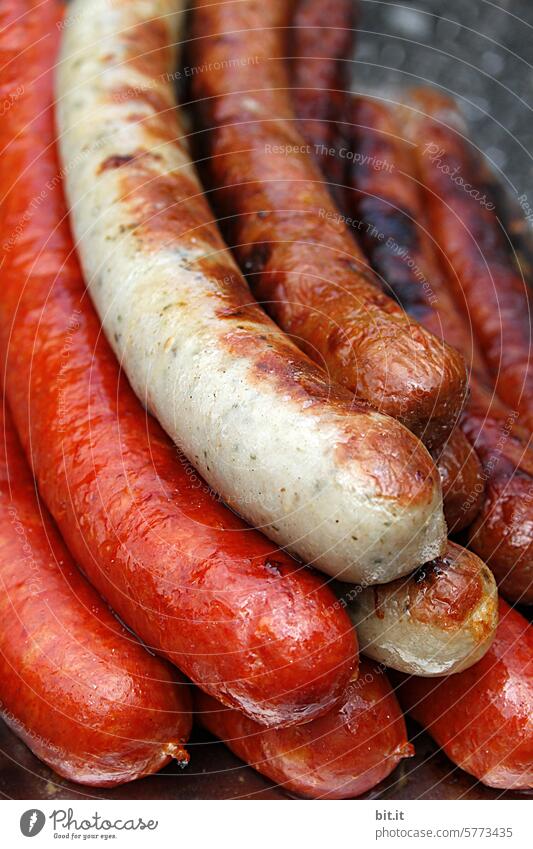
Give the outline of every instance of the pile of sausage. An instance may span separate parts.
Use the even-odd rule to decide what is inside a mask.
[[[411,753],[402,708],[426,728],[454,763],[489,786],[519,790],[533,787],[533,634],[527,619],[506,603],[533,603],[533,372],[529,364],[529,301],[518,253],[505,238],[501,197],[479,154],[470,146],[454,103],[423,89],[389,100],[347,95],[347,71],[355,29],[353,0],[244,0],[238,4],[196,0],[191,16],[178,0],[74,0],[66,11],[58,0],[3,0],[0,11],[3,120],[0,125],[2,432],[0,459],[0,705],[2,717],[40,759],[69,780],[105,787],[156,772],[173,758],[185,768],[192,716],[256,769],[297,796],[351,798],[372,789]],[[176,103],[176,82],[188,107]]]

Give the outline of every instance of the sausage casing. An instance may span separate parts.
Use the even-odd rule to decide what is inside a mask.
[[[419,722],[425,727],[453,762],[488,786],[505,789],[527,789],[533,787],[533,628],[523,617],[500,599],[500,620],[495,638],[490,649],[478,663],[461,673],[439,680],[411,677],[396,690],[402,705]]]
[[[425,677],[446,675],[458,672],[476,663],[488,650],[493,640],[498,621],[496,583],[490,570],[475,554],[449,541],[445,555],[421,567],[412,575],[378,587],[361,588],[347,608],[357,629],[361,648],[364,654],[396,670]]]
[[[345,91],[350,87],[350,61],[354,49],[356,20],[358,16],[357,3],[352,0],[297,0],[290,35],[291,59],[290,63],[291,97],[298,123],[297,127],[326,176],[335,195],[339,194],[344,177],[346,148],[341,147],[342,143],[338,123],[342,115]]]
[[[494,203],[486,196],[477,157],[470,150],[455,101],[427,89],[411,91],[408,105],[403,112],[403,123],[409,138],[416,142],[415,151],[421,180],[426,190],[426,204],[433,231],[449,264],[449,280],[458,301],[464,300],[479,344],[493,377],[498,394],[509,407],[520,412],[523,423],[533,430],[533,369],[531,363],[531,302],[527,284],[516,269],[509,252],[506,237],[494,212]]]
[[[263,729],[237,712],[225,709],[215,701],[200,692],[196,694],[196,713],[202,724],[215,735],[223,740],[234,753],[285,789],[300,796],[315,798],[354,798],[372,788],[392,772],[402,758],[411,756],[413,748],[407,741],[404,719],[382,667],[363,659],[358,677],[354,676],[348,685],[342,698],[333,710],[318,720],[290,729]]]
[[[377,409],[399,419],[431,446],[442,443],[463,403],[466,389],[465,367],[461,356],[413,321],[383,292],[336,208],[301,136],[297,133],[286,63],[286,36],[292,5],[284,0],[248,0],[237,5],[200,0],[192,17],[192,61],[205,71],[194,76],[192,88],[209,157],[205,164],[213,190],[210,196],[226,227],[227,234],[242,269],[246,272],[255,295],[285,331],[340,384],[346,386]]]
[[[219,500],[141,406],[122,374],[87,296],[68,226],[54,139],[51,72],[56,58],[60,4],[47,3],[36,11],[35,2],[9,0],[16,23],[0,37],[0,49],[13,84],[25,87],[0,126],[0,147],[4,150],[1,189],[4,234],[14,234],[14,241],[5,252],[0,293],[0,330],[6,357],[6,388],[17,426],[43,496],[73,554],[87,576],[122,618],[151,648],[182,668],[193,681],[227,704],[237,707],[263,723],[280,725],[311,718],[333,706],[357,664],[357,641],[346,615],[330,612],[336,600],[321,579],[240,521]],[[47,196],[35,215],[24,217],[44,187]]]
[[[172,85],[173,51],[182,19],[173,0],[116,2],[109,16],[105,0],[74,3],[63,34],[62,60],[59,66],[58,106],[62,154],[72,218],[87,282],[107,335],[136,393],[216,491],[248,520],[305,561],[344,580],[384,581],[440,554],[445,537],[439,481],[431,459],[400,425],[354,402],[350,394],[326,382],[323,373],[282,334],[255,303],[217,231],[186,152],[177,119]]]
[[[8,413],[0,408],[0,690],[0,716],[39,758],[67,779],[89,785],[110,786],[156,772],[174,758],[184,766],[189,759],[184,746],[192,727],[189,687],[172,666],[150,655],[113,615],[103,601],[79,573],[43,504],[36,497],[34,484]]]
[[[402,113],[370,98],[357,98],[352,105],[352,146],[359,155],[350,171],[351,213],[355,212],[365,234],[363,244],[374,267],[403,307],[431,330],[461,350],[471,370],[470,395],[459,425],[482,463],[481,476],[454,432],[437,459],[443,480],[446,513],[452,528],[464,527],[475,521],[469,531],[469,545],[491,568],[503,593],[511,600],[523,603],[533,602],[533,458],[530,434],[518,422],[518,411],[509,409],[495,394],[490,375],[469,325],[465,301],[457,302],[448,284],[448,267],[439,265],[439,242],[426,220],[424,200],[417,177],[416,162],[411,148],[402,138]],[[386,176],[369,165],[378,157],[389,163],[390,172]]]

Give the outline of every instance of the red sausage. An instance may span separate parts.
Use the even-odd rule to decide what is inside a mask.
[[[190,690],[173,667],[149,654],[117,621],[110,610],[77,570],[43,504],[36,497],[35,486],[2,399],[0,414],[1,447],[0,452],[0,716],[37,756],[65,778],[88,785],[109,786],[157,772],[174,757],[183,767],[189,759],[183,745],[191,732]]]
[[[0,45],[13,82],[26,87],[3,120],[0,131],[5,185],[10,178],[16,183],[3,206],[5,256],[1,294],[3,343],[8,346],[6,390],[23,445],[31,461],[41,492],[68,545],[87,576],[127,624],[154,650],[177,664],[195,682],[223,702],[240,709],[264,724],[289,724],[318,716],[335,703],[357,663],[356,637],[344,610],[331,614],[336,599],[321,579],[247,526],[222,505],[135,398],[101,332],[100,325],[86,295],[67,224],[49,105],[57,36],[58,6],[49,2],[35,15],[30,0],[11,0],[2,5],[4,19],[8,10],[31,11],[26,23],[3,32]],[[24,213],[44,188],[47,197],[25,221]]]
[[[459,349],[471,367],[470,397],[461,419],[461,429],[481,460],[483,470],[480,478],[467,459],[461,460],[461,444],[454,444],[455,431],[440,456],[439,468],[443,481],[446,514],[449,522],[455,514],[455,529],[471,524],[469,546],[490,566],[504,595],[514,601],[533,603],[533,450],[530,433],[517,424],[517,415],[496,397],[491,388],[492,382],[467,320],[448,288],[448,276],[438,263],[437,248],[426,225],[424,201],[419,188],[412,149],[402,138],[401,114],[378,101],[358,97],[353,103],[351,113],[353,151],[361,154],[350,170],[351,214],[356,215],[370,262],[402,306],[429,329]],[[387,172],[377,171],[369,164],[377,159],[388,162]]]
[[[195,699],[198,718],[209,731],[223,740],[235,754],[257,770],[289,791],[303,797],[339,799],[359,796],[372,788],[392,772],[401,759],[413,755],[413,748],[407,741],[404,719],[382,667],[362,659],[358,678],[354,676],[346,688],[343,698],[331,712],[317,720],[294,728],[265,730],[236,711],[225,709],[214,700],[197,691]]]
[[[463,672],[439,680],[415,677],[407,678],[397,691],[402,706],[424,726],[453,762],[489,786],[506,789],[527,789],[533,786],[533,629],[523,617],[501,600],[500,605],[500,623],[492,646],[479,662]]]
[[[403,115],[405,130],[414,143],[420,177],[426,189],[425,201],[434,234],[450,266],[449,280],[457,300],[465,303],[485,359],[494,379],[498,394],[512,409],[516,409],[529,429],[533,429],[533,367],[531,361],[531,305],[527,284],[518,272],[510,256],[505,236],[494,212],[494,204],[483,192],[483,179],[477,160],[465,138],[464,127],[454,101],[430,90],[422,89],[413,91]]]
[[[210,156],[206,164],[209,182],[214,186],[212,197],[241,267],[247,275],[255,295],[277,322],[334,379],[379,410],[399,420],[431,446],[442,444],[463,404],[467,377],[461,356],[410,319],[381,289],[358,246],[347,230],[300,135],[296,131],[285,58],[288,48],[285,40],[292,4],[283,0],[250,0],[235,4],[199,0],[192,19],[194,64],[206,70],[193,77],[192,88]],[[259,57],[257,62],[246,61],[250,54]]]

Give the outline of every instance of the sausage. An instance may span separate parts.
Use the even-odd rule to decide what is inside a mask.
[[[445,536],[439,481],[433,463],[421,444],[398,424],[355,402],[350,393],[327,382],[322,371],[303,355],[258,307],[218,233],[182,142],[172,87],[173,51],[182,19],[173,0],[116,2],[110,16],[103,0],[89,4],[75,1],[63,32],[62,58],[59,66],[58,111],[62,155],[72,219],[86,280],[107,336],[137,394],[216,492],[245,518],[304,561],[348,581],[384,581],[440,554]]]
[[[331,612],[336,599],[320,578],[240,521],[214,494],[141,406],[122,375],[86,294],[68,226],[54,139],[51,71],[56,61],[59,4],[46,3],[36,15],[29,0],[7,0],[4,4],[20,22],[0,39],[3,64],[24,91],[0,124],[0,141],[5,167],[0,194],[6,197],[2,206],[3,234],[18,233],[18,239],[5,254],[0,293],[0,334],[7,353],[6,387],[24,445],[43,495],[68,545],[87,576],[122,618],[150,647],[181,667],[193,681],[230,706],[235,706],[265,724],[284,724],[311,718],[332,707],[357,664],[357,644],[348,617]],[[19,232],[16,227],[44,188],[47,199]]]
[[[289,36],[291,57],[290,68],[291,98],[297,121],[297,129],[308,145],[319,166],[337,195],[343,182],[346,161],[342,154],[346,150],[341,147],[342,138],[339,132],[338,122],[342,115],[345,93],[350,87],[349,73],[351,56],[354,50],[356,26],[359,10],[356,0],[297,0]]]
[[[533,369],[530,362],[531,338],[531,308],[527,284],[518,272],[509,254],[507,241],[494,211],[494,205],[480,189],[475,156],[471,152],[458,111],[453,100],[424,89],[412,91],[403,114],[407,134],[416,145],[414,149],[420,176],[426,192],[425,201],[433,232],[449,264],[448,278],[457,299],[464,299],[472,324],[499,395],[505,403],[520,413],[523,423],[533,430]]]
[[[214,700],[197,690],[195,699],[196,717],[212,733],[223,740],[237,756],[288,791],[302,797],[339,799],[360,796],[388,776],[402,759],[413,755],[414,749],[407,741],[404,719],[382,667],[363,659],[358,676],[352,678],[337,706],[325,716],[304,725],[288,729],[263,729],[236,711],[225,709]]]
[[[533,450],[531,433],[516,423],[514,415],[510,412],[504,417],[498,417],[483,408],[477,412],[472,410],[462,424],[463,429],[481,458],[485,468],[486,483],[484,508],[468,531],[468,545],[489,565],[497,580],[501,593],[512,602],[524,604],[533,604]]]
[[[482,152],[471,146],[471,153],[476,162],[476,172],[479,181],[480,191],[488,200],[502,228],[509,255],[519,274],[530,286],[533,279],[533,241],[530,224],[520,204],[520,200],[513,196],[510,187],[508,188],[486,161]]]
[[[463,354],[470,373],[485,384],[490,384],[490,376],[464,314],[464,300],[457,304],[448,289],[447,279],[435,258],[441,246],[426,222],[424,201],[420,194],[412,146],[402,135],[401,112],[378,100],[367,97],[354,97],[347,102],[352,158],[347,178],[349,211],[356,214],[354,223],[365,251],[384,288],[410,315]],[[374,166],[380,162],[385,163],[383,167]]]
[[[504,595],[514,602],[533,603],[533,451],[530,434],[517,422],[517,415],[494,395],[491,378],[466,319],[448,289],[447,278],[437,260],[438,245],[432,243],[425,219],[423,197],[418,186],[413,156],[401,135],[401,113],[368,98],[359,98],[352,104],[353,150],[359,154],[350,174],[351,208],[366,234],[364,245],[373,267],[404,308],[433,332],[444,336],[448,342],[460,349],[469,365],[471,394],[460,422],[461,429],[479,457],[483,468],[481,478],[470,472],[471,460],[461,464],[466,483],[462,502],[463,483],[456,476],[450,490],[443,479],[448,519],[451,512],[460,517],[453,528],[465,527],[475,519],[469,533],[469,546],[490,566]],[[438,460],[440,473],[444,476],[447,465],[461,465],[455,432]],[[386,178],[368,164],[378,158],[390,164]]]
[[[491,646],[498,620],[496,583],[490,570],[477,556],[450,541],[445,555],[421,567],[411,576],[377,587],[361,588],[347,608],[358,633],[361,650],[364,654],[396,670],[425,677],[445,675],[458,672],[476,663]]]
[[[411,320],[381,290],[358,245],[347,230],[296,127],[290,97],[285,38],[293,4],[284,0],[230,4],[199,0],[192,18],[192,60],[196,67],[206,69],[192,77],[192,89],[198,117],[198,128],[208,153],[206,168],[212,199],[242,270],[247,274],[254,294],[276,321],[334,379],[379,410],[400,420],[432,447],[443,442],[464,402],[467,376],[462,358]]]
[[[470,526],[483,508],[485,488],[483,469],[478,455],[461,430],[457,426],[451,433],[443,447],[433,454],[441,479],[443,492],[444,512],[449,534],[456,533]]]
[[[369,98],[359,97],[348,101],[348,121],[351,150],[353,154],[348,174],[347,209],[361,238],[362,245],[384,288],[410,315],[462,353],[471,373],[486,382],[490,380],[482,360],[473,344],[469,330],[455,306],[434,256],[434,248],[424,227],[421,202],[415,181],[408,178],[412,171],[410,151],[402,137],[390,107]],[[461,432],[456,428],[444,445],[432,454],[439,469],[443,490],[445,516],[450,533],[459,531],[471,524],[481,509],[484,489],[479,459]],[[375,169],[375,162],[386,162],[387,168]]]
[[[478,663],[461,673],[435,681],[415,677],[407,678],[396,691],[403,707],[425,728],[454,763],[490,787],[519,790],[533,787],[533,629],[519,613],[500,600],[499,609],[500,620],[494,641],[490,649]]]
[[[43,504],[36,497],[33,479],[26,464],[11,421],[2,400],[0,466],[0,716],[40,759],[66,779],[93,786],[110,786],[155,773],[174,758],[184,767],[189,760],[184,746],[191,729],[191,703],[187,685],[169,664],[150,655],[121,625],[76,568]]]

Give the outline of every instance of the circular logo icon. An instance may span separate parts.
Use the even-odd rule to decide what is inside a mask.
[[[33,837],[40,833],[45,824],[46,818],[44,813],[38,809],[31,809],[24,812],[20,819],[20,829],[23,835],[27,837]]]

